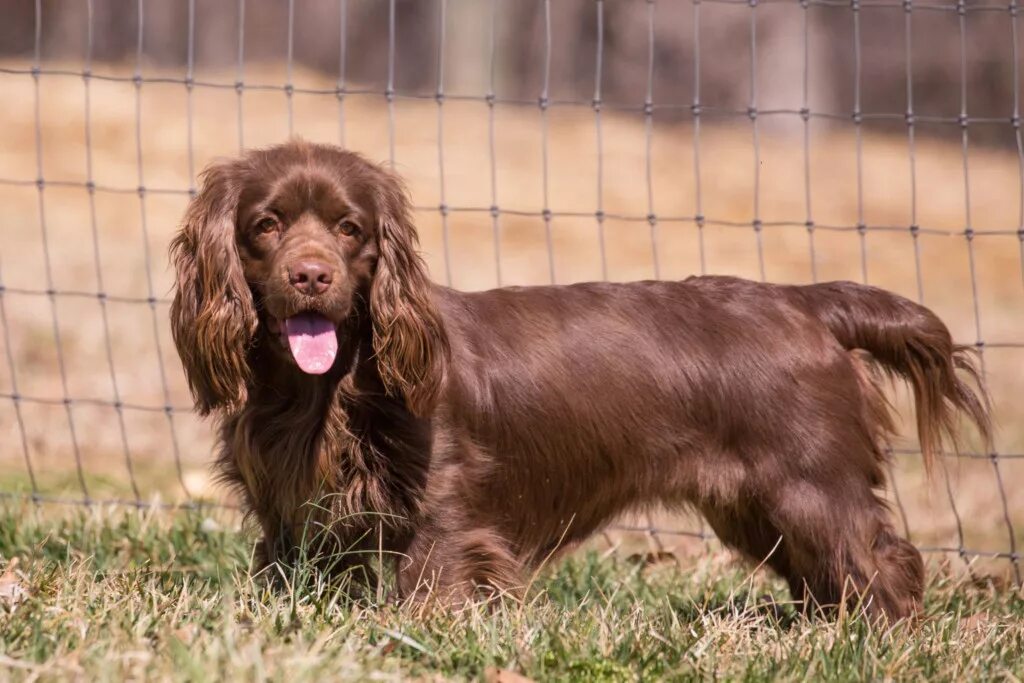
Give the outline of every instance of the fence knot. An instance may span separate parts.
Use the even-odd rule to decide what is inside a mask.
[[[702,112],[702,105],[699,103],[694,103],[691,107],[691,111],[694,117],[699,117]]]
[[[500,213],[500,208],[496,205],[491,205],[489,208],[490,215],[495,219],[499,217]]]
[[[238,80],[234,82],[234,88],[240,95],[243,91],[245,86],[243,80]]]
[[[435,101],[440,105],[444,103],[445,99],[445,94],[440,90],[435,93]]]
[[[760,233],[763,227],[763,223],[761,219],[755,218],[752,222],[752,226],[755,232]]]
[[[544,111],[548,108],[550,103],[549,98],[545,95],[538,98],[538,105],[541,110]]]
[[[287,97],[291,97],[294,92],[294,86],[290,83],[283,85],[283,90]]]
[[[975,235],[975,230],[971,227],[967,227],[964,231],[964,235],[968,241],[972,241]]]
[[[965,129],[968,127],[969,119],[966,114],[961,114],[957,117],[957,121],[961,128]]]
[[[595,97],[591,103],[592,109],[596,112],[601,111],[602,105],[602,99]]]
[[[606,215],[604,211],[599,209],[599,210],[595,211],[595,217],[598,222],[603,222]],[[1024,234],[1024,231],[1021,232]]]
[[[442,217],[447,217],[449,213],[449,208],[447,204],[441,203],[438,208],[440,213]]]
[[[917,237],[920,231],[920,226],[916,224],[911,224],[909,227],[909,231],[913,237]]]
[[[550,222],[552,217],[552,213],[550,209],[546,208],[542,212],[542,217],[545,222]]]
[[[648,213],[646,217],[647,222],[653,227],[657,223],[657,219],[656,214],[652,213]]]
[[[488,106],[493,107],[496,102],[496,98],[495,93],[491,92],[486,94],[485,98],[485,102],[486,102]]]
[[[705,226],[705,222],[706,218],[703,214],[696,214],[694,218],[696,224],[698,228],[702,228]]]
[[[861,111],[857,110],[852,113],[852,119],[855,124],[858,125],[862,124],[863,120],[863,116]]]
[[[908,127],[913,127],[916,122],[916,118],[913,112],[908,110],[905,114],[904,118],[906,123]]]
[[[747,109],[747,114],[751,121],[757,120],[758,113],[758,109],[750,105]]]
[[[645,101],[643,109],[643,112],[645,116],[649,117],[653,115],[654,107],[653,102],[649,101]]]
[[[802,107],[799,111],[799,113],[804,122],[808,121],[810,117],[810,109],[806,107]]]
[[[1021,125],[1021,117],[1018,115],[1013,115],[1010,120],[1011,125],[1016,129],[1019,129]]]
[[[808,219],[804,223],[805,228],[809,231],[807,232],[812,232],[815,228],[815,224],[813,220]]]

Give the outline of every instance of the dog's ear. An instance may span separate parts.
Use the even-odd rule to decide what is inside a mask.
[[[424,416],[430,413],[443,383],[450,351],[443,323],[432,299],[432,287],[425,264],[417,251],[418,241],[416,230],[411,219],[409,202],[401,182],[392,175],[382,171],[386,178],[377,188],[377,242],[378,258],[371,288],[370,302],[373,330],[373,342],[379,373],[387,391],[392,395],[404,397],[407,406],[414,415]]]
[[[176,272],[176,287],[171,309],[172,332],[198,412],[204,416],[217,408],[235,413],[245,402],[250,371],[245,353],[256,330],[257,318],[250,290],[244,278],[235,240],[235,224],[240,191],[237,162],[215,163],[202,173],[200,191],[188,207],[182,227],[170,246],[171,259]]]

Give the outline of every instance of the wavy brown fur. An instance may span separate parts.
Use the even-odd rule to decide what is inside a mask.
[[[201,177],[203,188],[188,207],[182,228],[171,244],[171,259],[176,271],[177,290],[171,306],[172,331],[198,411],[204,416],[216,407],[239,409],[246,401],[249,370],[246,358],[246,343],[256,331],[257,320],[248,286],[244,279],[235,245],[235,215],[240,187],[236,179],[231,177],[226,166],[215,166],[206,170]]]
[[[960,370],[973,384],[980,387],[980,377],[973,360],[973,348],[954,344],[947,328],[933,312],[923,306],[880,289],[846,282],[834,282],[800,288],[798,292],[815,316],[820,318],[846,349],[865,349],[887,371],[909,382],[913,393],[917,410],[917,429],[925,467],[931,472],[943,442],[959,452],[960,442],[957,421],[958,412],[965,414],[975,425],[986,447],[991,446],[991,427],[987,398],[958,376]]]
[[[876,365],[910,381],[918,404],[918,424],[925,461],[931,463],[944,437],[955,443],[955,413],[965,412],[989,438],[985,397],[959,378],[975,374],[969,358],[928,310],[883,290],[846,283],[791,288],[722,277],[691,278],[682,282],[595,283],[463,293],[431,284],[420,259],[406,195],[394,176],[354,154],[330,146],[290,143],[219,163],[209,171],[172,250],[179,280],[172,315],[175,339],[200,412],[215,411],[220,424],[222,477],[237,487],[263,530],[263,561],[293,559],[310,528],[320,531],[343,567],[362,567],[367,553],[394,553],[400,594],[460,601],[487,591],[520,591],[539,562],[585,538],[625,511],[658,504],[699,508],[723,542],[782,574],[799,600],[829,604],[861,596],[872,613],[895,618],[914,615],[920,607],[924,572],[919,552],[895,533],[880,495],[893,419],[872,370]],[[301,373],[277,331],[281,320],[307,311],[332,320],[340,340],[337,358],[326,375]],[[334,276],[326,290],[314,295],[293,284],[289,269],[312,261]]]

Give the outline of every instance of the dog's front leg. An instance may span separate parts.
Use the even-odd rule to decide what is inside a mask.
[[[451,605],[505,597],[518,597],[522,591],[522,565],[511,551],[508,542],[501,534],[490,528],[466,528],[452,529],[434,522],[418,530],[409,546],[405,557],[399,560],[397,580],[399,595],[404,599],[420,602],[435,600]]]

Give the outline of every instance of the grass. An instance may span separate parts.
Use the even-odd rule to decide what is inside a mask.
[[[539,577],[526,603],[421,612],[416,606],[354,602],[335,586],[301,567],[287,575],[286,587],[274,589],[247,573],[251,539],[221,513],[105,509],[52,511],[8,506],[0,510],[0,558],[27,595],[16,607],[0,597],[0,678],[215,680],[436,679],[512,681],[509,671],[537,680],[844,679],[1018,679],[1024,675],[1024,598],[1014,590],[972,582],[935,570],[926,595],[926,617],[918,627],[879,627],[851,614],[829,622],[798,615],[778,581],[733,563],[722,553],[704,553],[693,561],[645,563],[614,553],[581,552],[551,566]]]

